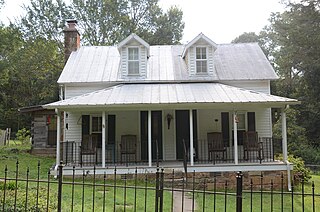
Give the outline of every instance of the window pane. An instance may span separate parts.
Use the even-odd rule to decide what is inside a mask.
[[[102,117],[92,117],[92,132],[101,132],[102,130]]]
[[[206,59],[207,58],[206,55],[206,47],[197,47],[196,50],[196,59]]]
[[[238,124],[238,130],[243,129],[245,129],[245,114],[238,114],[237,116],[239,121]]]
[[[207,61],[197,61],[196,63],[196,67],[197,73],[206,73],[207,71]]]
[[[128,51],[128,59],[131,60],[138,60],[139,56],[138,55],[138,48],[129,48]]]
[[[128,61],[128,74],[130,75],[139,74],[139,61]]]

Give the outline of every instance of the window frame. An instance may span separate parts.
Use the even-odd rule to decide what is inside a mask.
[[[208,74],[208,46],[196,46],[195,49],[195,70],[197,75],[204,75]],[[205,59],[201,58],[198,59],[197,56],[197,49],[201,49],[205,49],[205,54],[206,58]],[[199,62],[206,62],[206,69],[204,72],[203,70],[199,71],[198,68],[197,63]],[[201,51],[201,57],[203,56],[202,53],[203,53],[202,50]],[[203,67],[202,65],[201,67]]]
[[[139,46],[129,46],[131,47],[127,47],[127,75],[130,76],[139,76],[140,74],[140,50]],[[138,72],[136,73],[131,73],[129,67],[130,62],[134,62],[133,63],[137,62],[138,64]],[[130,49],[137,49],[138,51],[137,56],[138,54],[138,58],[136,59],[130,59],[129,57],[129,53]]]
[[[98,115],[91,115],[90,118],[90,132],[91,132],[90,134],[98,133],[102,133],[102,116]],[[94,118],[98,118],[98,122],[97,125],[98,129],[93,129],[93,120]]]

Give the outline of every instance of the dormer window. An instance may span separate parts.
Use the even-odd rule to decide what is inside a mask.
[[[137,47],[129,47],[128,50],[128,75],[139,75],[139,48]]]
[[[205,47],[196,47],[196,73],[198,74],[207,73],[208,69],[207,64],[207,48]]]

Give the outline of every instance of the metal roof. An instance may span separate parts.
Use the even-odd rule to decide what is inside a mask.
[[[93,107],[108,107],[131,106],[145,104],[143,105],[164,104],[193,104],[198,103],[223,104],[227,103],[230,104],[248,104],[275,105],[277,106],[291,104],[298,104],[298,100],[271,95],[230,86],[218,83],[188,83],[166,84],[153,84],[122,84],[90,93],[64,100],[45,105],[44,108],[70,108]]]
[[[122,79],[120,72],[120,56],[116,46],[84,46],[71,54],[57,83],[102,82],[178,82],[191,81],[195,82],[200,81],[239,80],[267,80],[278,79],[272,67],[257,43],[247,43],[245,44],[223,44],[217,45],[217,49],[214,53],[214,59],[215,73],[214,77],[210,76],[195,77],[189,76],[185,60],[181,56],[184,49],[184,45],[174,45],[150,46],[150,56],[147,65],[147,77],[138,79],[128,78]]]

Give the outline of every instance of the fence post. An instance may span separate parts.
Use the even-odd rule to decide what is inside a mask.
[[[243,179],[242,178],[243,176],[240,170],[238,173],[237,171],[236,182],[237,180],[236,185],[237,189],[236,200],[236,211],[238,212],[242,212],[242,192],[243,186],[242,188],[243,184],[242,183]]]
[[[159,192],[160,183],[159,185],[160,182],[158,181],[160,181],[159,176],[160,172],[159,174],[159,168],[157,168],[156,175],[156,184],[155,193],[156,191],[155,200],[155,212],[158,212],[159,208],[159,196],[160,198]]]
[[[62,186],[63,170],[63,166],[61,161],[58,167],[58,202],[57,211],[60,212],[61,212],[62,195]]]

